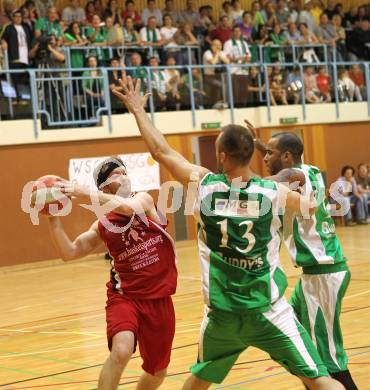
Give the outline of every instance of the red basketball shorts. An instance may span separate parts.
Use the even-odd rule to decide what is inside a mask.
[[[107,334],[108,346],[111,351],[113,336],[119,332],[126,331],[132,331],[135,336],[135,348],[138,342],[141,357],[143,361],[142,369],[146,372],[152,375],[164,369],[169,365],[172,345],[175,332],[175,314],[172,299],[170,296],[158,299],[131,299],[109,289],[108,290],[108,298],[106,308]]]

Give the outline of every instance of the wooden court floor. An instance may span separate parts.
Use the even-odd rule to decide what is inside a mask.
[[[96,389],[98,375],[102,364],[107,356],[105,333],[105,284],[109,276],[109,264],[98,255],[85,260],[66,263],[56,261],[25,267],[0,268],[0,302],[1,306],[0,337],[0,389],[51,389],[59,390]],[[349,367],[360,390],[370,389],[370,227],[357,226],[352,228],[337,228],[352,270],[352,281],[344,301],[342,322],[345,344],[349,357]],[[198,332],[203,312],[200,288],[199,268],[195,241],[178,244],[180,276],[177,293],[174,298],[177,320],[177,328],[168,376],[161,388],[166,389],[179,389],[187,376],[189,367],[196,360]],[[263,352],[250,348],[240,356],[239,360],[222,385],[214,385],[212,389],[303,389],[300,382],[275,363]],[[130,362],[121,380],[120,389],[133,389],[140,373],[141,360],[137,353]],[[292,267],[284,249],[282,255],[284,267],[289,278],[289,296],[300,272]]]

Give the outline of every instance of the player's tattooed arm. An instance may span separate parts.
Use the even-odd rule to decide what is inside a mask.
[[[265,178],[267,179],[275,181],[279,183],[283,184],[290,188],[292,190],[299,191],[300,188],[304,186],[306,181],[305,176],[301,171],[294,168],[285,168],[275,175],[270,176]]]
[[[141,84],[140,78],[134,82],[130,77],[126,77],[120,81],[122,92],[115,90],[113,92],[124,104],[130,112],[134,115],[141,134],[153,158],[166,167],[174,178],[185,185],[194,180],[194,176],[200,179],[209,171],[206,168],[192,164],[170,146],[163,135],[154,125],[145,111],[145,107],[149,96],[149,94],[144,95],[144,97],[140,96]]]
[[[246,125],[246,127],[252,135],[256,149],[260,152],[262,156],[265,156],[267,152],[267,147],[260,138],[258,138],[256,129],[249,121],[245,119],[244,121]]]
[[[315,199],[311,194],[308,196],[304,196],[294,191],[292,191],[286,186],[279,183],[277,185],[278,192],[278,196],[279,210],[282,210],[284,214],[288,212],[294,213],[302,216],[305,218],[310,218],[310,216],[314,214],[317,205]]]

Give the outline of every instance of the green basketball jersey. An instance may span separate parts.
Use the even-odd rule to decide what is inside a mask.
[[[315,197],[318,201],[318,205],[314,215],[309,219],[305,219],[301,217],[297,216],[292,220],[292,226],[289,230],[284,222],[285,242],[292,258],[296,266],[310,267],[314,267],[315,273],[323,273],[330,272],[330,267],[321,267],[321,272],[316,266],[332,265],[341,263],[345,264],[346,260],[343,254],[342,248],[335,231],[335,224],[328,211],[328,201],[326,195],[326,190],[322,174],[319,168],[304,164],[300,164],[294,168],[300,171],[305,175],[306,182],[303,190],[303,194],[307,195],[314,191]],[[287,230],[290,233],[286,234]]]
[[[198,239],[199,251],[202,273],[203,295],[206,303],[209,307],[231,312],[244,313],[250,310],[255,310],[263,312],[270,309],[272,303],[282,297],[287,286],[287,280],[279,260],[280,237],[278,232],[281,224],[278,214],[279,210],[279,186],[274,182],[258,178],[253,178],[248,182],[238,186],[230,184],[223,174],[215,174],[209,173],[200,182],[195,210],[195,214],[199,223]]]

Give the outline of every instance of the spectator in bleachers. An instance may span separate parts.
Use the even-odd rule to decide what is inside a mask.
[[[158,47],[162,45],[164,41],[163,40],[161,36],[160,30],[157,27],[157,21],[156,17],[152,16],[147,20],[147,25],[141,28],[140,33],[140,40],[146,45],[148,45],[154,47]]]
[[[59,69],[65,67],[65,57],[64,50],[58,46],[58,41],[56,35],[47,35],[48,43],[46,48],[47,52],[43,59],[39,57],[40,42],[36,42],[36,43],[32,48],[29,53],[29,58],[35,59],[36,65],[45,64],[45,58],[47,66],[51,69]],[[58,77],[59,72],[53,72],[48,75]]]
[[[224,53],[227,55],[230,64],[246,64],[250,62],[252,57],[248,44],[241,34],[241,28],[236,24],[233,28],[233,33],[231,39],[225,42],[223,49]],[[248,68],[243,68],[239,66],[232,66],[230,70],[232,74],[232,83],[234,98],[234,102],[236,106],[245,105],[245,92],[247,89],[247,80]]]
[[[318,26],[320,23],[320,18],[323,12],[324,6],[321,0],[312,0],[312,8],[310,11],[310,12],[313,16],[315,21],[315,24]]]
[[[336,0],[328,0],[327,2],[327,6],[324,12],[328,17],[331,20],[335,13],[335,10]]]
[[[73,22],[76,22],[84,24],[86,23],[86,18],[85,11],[80,5],[80,1],[78,0],[70,0],[70,5],[64,8],[62,14],[62,19],[65,23],[69,25]]]
[[[298,104],[301,100],[301,95],[302,85],[303,85],[299,67],[294,67],[288,74],[286,83],[287,85],[287,97],[288,103],[290,100],[294,104]]]
[[[327,103],[331,102],[330,85],[330,76],[329,76],[327,68],[324,66],[320,66],[318,75],[316,77],[316,83],[321,95],[326,103]]]
[[[53,6],[48,8],[47,13],[47,17],[44,18],[42,17],[38,19],[35,25],[35,33],[34,31],[35,38],[39,38],[43,35],[47,36],[48,35],[55,35],[58,41],[62,39],[62,30],[58,18],[58,13],[57,8]]]
[[[181,24],[179,28],[175,34],[173,38],[176,45],[183,46],[187,46],[198,45],[198,41],[197,39],[192,32],[190,23],[183,23],[185,24]],[[176,60],[179,66],[185,63],[188,64],[189,60],[187,52],[183,51],[178,56],[176,53]],[[192,60],[193,64],[195,61],[193,58]]]
[[[181,23],[187,23],[191,25],[195,35],[197,35],[201,26],[200,15],[197,9],[193,0],[187,0],[186,3],[186,9],[182,11],[180,15],[181,19]]]
[[[323,99],[323,98],[320,93],[320,91],[317,84],[317,76],[315,73],[314,67],[308,65],[305,69],[304,76],[305,98],[308,103],[314,103],[312,104],[322,103]]]
[[[119,99],[111,92],[114,90],[123,91],[119,80],[126,76],[126,71],[119,68],[124,68],[124,65],[118,57],[113,57],[110,61],[109,67],[114,69],[109,70],[108,74],[108,78],[110,93],[111,107],[114,112],[121,111],[122,105]]]
[[[356,224],[353,219],[351,204],[354,204],[356,213],[356,217],[357,223],[362,224],[367,224],[368,208],[367,201],[365,202],[365,197],[362,196],[358,190],[358,186],[354,177],[355,171],[353,167],[349,166],[343,166],[341,173],[341,177],[337,178],[336,184],[338,193],[342,195],[343,206],[344,205],[348,211],[344,216],[345,221],[348,226],[352,226]]]
[[[48,13],[48,10],[49,8],[54,6],[54,4],[53,0],[34,0],[35,2],[35,6],[38,17],[39,18],[46,18]]]
[[[109,53],[108,49],[102,49],[97,47],[102,46],[106,46],[108,42],[107,41],[107,30],[101,26],[101,19],[99,15],[94,15],[92,21],[92,25],[86,29],[86,36],[89,41],[89,44],[98,48],[90,51],[89,50],[88,56],[95,56],[101,61],[105,62],[109,60]]]
[[[63,37],[64,45],[67,46],[71,46],[75,47],[84,46],[88,44],[88,40],[81,32],[80,26],[78,22],[72,22],[68,28],[65,32]],[[70,51],[71,55],[71,68],[84,68],[84,51],[80,50],[75,50],[73,49]]]
[[[160,29],[160,33],[163,41],[163,45],[167,48],[171,47],[176,46],[176,44],[174,40],[174,36],[178,29],[177,27],[174,27],[172,18],[170,14],[164,14],[163,17],[163,25]]]
[[[232,38],[225,42],[223,47],[223,51],[229,59],[229,64],[245,64],[251,62],[251,53],[248,44],[242,35],[240,27],[236,25],[232,30]],[[248,69],[239,67],[231,67],[231,73],[237,75],[242,75],[248,73]]]
[[[349,53],[349,57],[350,61],[365,60],[370,60],[370,49],[366,46],[370,41],[370,26],[369,19],[364,19],[360,21],[360,26],[355,28],[351,33],[350,31],[347,42],[347,46]]]
[[[349,76],[347,69],[340,69],[338,72],[338,87],[339,91],[343,94],[343,96],[341,100],[353,102],[355,97],[357,101],[362,101],[362,96],[359,87],[353,82]]]
[[[361,21],[369,18],[370,15],[368,14],[367,9],[365,5],[361,5],[363,6],[359,6],[356,18],[355,19],[355,27],[359,27],[361,25]]]
[[[92,69],[90,70],[85,70],[82,75],[84,78],[82,81],[82,87],[85,94],[89,96],[86,100],[87,105],[88,117],[94,117],[96,110],[100,107],[104,105],[104,86],[103,81],[101,77],[101,70],[97,69],[98,65],[98,59],[94,56],[89,56],[87,59],[87,67]]]
[[[142,58],[140,54],[141,53],[135,52],[131,55],[131,66],[135,68],[134,69],[129,71],[130,74],[132,78],[137,79],[141,79],[142,83],[141,84],[141,92],[144,93],[147,87],[147,73],[145,69],[142,65]]]
[[[122,26],[122,22],[121,15],[122,12],[118,6],[117,0],[109,0],[106,8],[103,13],[103,17],[104,21],[107,17],[111,17],[113,20],[113,24]]]
[[[2,49],[7,52],[8,55],[9,69],[21,70],[29,67],[29,51],[31,47],[32,33],[28,25],[22,22],[22,14],[20,10],[15,10],[12,15],[12,22],[6,26],[2,34],[1,45]],[[21,95],[21,85],[27,83],[27,73],[13,73],[11,76],[12,83],[16,91],[17,99],[20,99]]]
[[[227,16],[225,15],[220,17],[220,22],[216,29],[215,29],[210,32],[208,41],[211,42],[214,40],[219,40],[222,44],[223,45],[226,41],[230,39],[232,34],[232,29],[230,26],[229,20]]]
[[[200,20],[200,25],[203,31],[202,30],[203,35],[207,33],[210,29],[215,28],[214,24],[210,10],[212,10],[212,6],[202,6],[199,8]]]
[[[166,81],[164,71],[156,69],[151,69],[151,91],[155,110],[161,111],[161,110],[165,109],[167,101],[166,88]],[[150,67],[159,67],[158,59],[155,57],[151,57],[149,60]]]
[[[338,38],[336,42],[336,47],[339,52],[340,52],[341,56],[344,61],[347,61],[348,57],[348,54],[346,46],[346,32],[342,25],[342,18],[339,14],[335,14],[332,19],[332,22],[335,28]]]
[[[181,97],[179,92],[179,88],[181,80],[181,76],[179,70],[174,68],[170,69],[165,69],[164,72],[166,84],[167,106],[168,104],[170,109],[176,108],[178,110],[180,106]],[[166,66],[171,67],[176,66],[176,59],[172,56],[168,56],[166,62]]]
[[[359,89],[363,99],[366,99],[366,93],[365,78],[364,73],[359,64],[352,64],[349,72],[349,76],[354,83]]]
[[[358,7],[353,5],[347,13],[345,13],[344,23],[345,27],[350,28],[354,28],[355,26],[356,21],[358,12]]]
[[[251,14],[247,11],[245,11],[242,16],[242,21],[237,25],[240,27],[242,36],[247,42],[251,42],[252,40],[253,26],[253,22]]]
[[[232,0],[231,4],[232,6],[231,16],[233,24],[237,24],[242,23],[242,19],[243,17],[244,11],[241,6],[240,1],[241,0]]]
[[[269,31],[266,25],[263,24],[259,26],[258,31],[254,40],[259,45],[264,45],[269,42],[270,42],[270,36]],[[267,50],[269,53],[270,49],[266,47]],[[268,61],[266,62],[269,62],[269,58]]]
[[[85,11],[86,19],[87,24],[91,25],[92,23],[93,18],[97,13],[95,9],[94,1],[88,1],[85,7]]]
[[[123,31],[123,35],[125,46],[127,46],[140,45],[141,43],[139,35],[137,31],[135,30],[134,21],[132,17],[129,16],[125,18],[124,26],[122,30]]]
[[[292,0],[288,1],[288,10],[290,15],[289,17],[289,21],[292,23],[296,23],[298,22],[299,12],[299,6],[296,0]]]
[[[288,24],[288,28],[287,29],[284,33],[287,41],[290,44],[297,44],[301,42],[302,40],[303,39],[301,34],[298,29],[296,24],[291,22],[291,23]]]
[[[5,0],[3,4],[3,11],[4,12],[0,13],[0,27],[4,26],[12,22],[12,15],[13,13],[16,9],[16,7],[13,0]]]
[[[120,25],[118,24],[114,24],[114,22],[113,17],[109,16],[108,15],[105,19],[105,23],[106,37],[107,45],[112,46],[122,46],[124,43],[124,38],[122,29]]]
[[[142,26],[142,22],[140,13],[136,10],[134,1],[132,0],[127,0],[125,3],[125,10],[122,11],[121,15],[122,21],[126,21],[127,18],[131,18],[135,27],[139,27],[138,28]]]
[[[288,105],[287,96],[286,83],[286,79],[284,75],[283,71],[280,65],[276,64],[273,68],[271,73],[270,82],[271,105],[276,105],[278,102],[284,105]]]
[[[265,23],[264,18],[261,12],[261,7],[260,3],[256,0],[252,2],[251,10],[251,14],[254,26],[257,31],[259,27],[259,26],[264,24]]]
[[[268,27],[272,27],[279,22],[276,15],[275,6],[271,1],[267,1],[264,8],[261,12],[264,18],[265,23]]]
[[[337,47],[337,41],[341,39],[337,34],[336,30],[334,25],[330,22],[327,14],[323,13],[320,18],[320,24],[317,29],[317,36],[320,43],[324,44],[333,49]],[[340,51],[336,51],[337,57],[335,58],[339,61],[343,61]],[[334,54],[333,50],[330,50],[333,55]]]
[[[232,26],[233,22],[232,15],[232,8],[231,1],[227,0],[222,2],[222,8],[220,11],[220,17],[222,17],[224,16],[228,18],[229,25]]]
[[[282,30],[280,25],[277,23],[275,23],[269,37],[271,42],[275,45],[279,45],[280,46],[289,44],[287,39],[286,36]],[[273,62],[277,61],[281,62],[285,62],[285,53],[283,48],[271,48],[270,55],[270,60]]]
[[[259,85],[259,72],[257,67],[253,66],[249,68],[249,73],[247,77],[247,105],[252,106],[256,106],[260,103],[259,92],[260,90],[264,92],[265,90],[265,85]]]
[[[119,57],[113,57],[110,61],[110,65],[109,63],[110,68],[115,68],[110,70],[109,69],[108,77],[110,90],[116,89],[120,90],[121,86],[119,80],[126,76],[126,72],[124,69],[120,69],[120,68],[124,68],[124,64],[121,61]]]
[[[316,29],[317,25],[314,17],[312,13],[311,14],[312,6],[312,1],[310,0],[304,0],[304,7],[302,11],[300,12],[299,16],[298,21],[300,24],[304,23],[307,27],[309,31],[313,32]]]
[[[103,17],[104,8],[102,2],[102,0],[94,0],[94,6],[96,14],[101,18]]]
[[[158,25],[162,25],[162,13],[159,8],[156,7],[156,3],[155,0],[147,0],[147,6],[142,12],[142,20],[145,26],[149,25],[149,20],[151,17],[155,17]]]
[[[317,44],[319,41],[314,32],[310,31],[305,23],[301,23],[299,26],[299,30],[301,34],[302,38],[301,42],[298,42],[306,45],[313,44]],[[305,62],[313,63],[314,62],[319,62],[319,59],[314,48],[308,48],[304,49],[300,58],[302,60]]]
[[[287,27],[288,24],[290,20],[290,14],[287,7],[286,2],[285,0],[278,0],[277,3],[276,13],[276,17],[278,22],[283,28]]]
[[[33,34],[34,27],[37,20],[38,19],[37,14],[33,0],[27,0],[24,4],[20,9],[22,13],[22,17],[23,23],[26,23],[29,27]]]
[[[344,18],[345,20],[345,15],[342,3],[337,3],[334,9],[335,13],[334,13],[333,17],[336,16],[340,16],[342,25],[342,27],[345,27]],[[333,18],[332,19],[333,21]]]
[[[175,9],[174,5],[173,0],[166,0],[165,2],[165,6],[162,12],[162,15],[166,15],[166,14],[171,16],[174,26],[176,26],[180,24],[181,22],[181,11]]]
[[[212,105],[218,105],[215,107],[225,107],[225,103],[223,99],[224,86],[222,77],[223,69],[221,68],[204,68],[204,74],[205,88],[207,100],[207,104]],[[205,51],[203,55],[203,65],[224,65],[229,64],[229,60],[226,54],[222,50],[222,44],[220,40],[214,39],[209,50]]]
[[[202,77],[200,69],[194,68],[190,71],[192,72],[192,77],[193,95],[195,108],[202,109],[204,108],[205,91],[201,89],[201,79]],[[187,71],[182,77],[180,84],[180,88],[181,104],[184,107],[190,107],[190,79],[189,74]]]
[[[100,16],[96,15],[94,15],[92,20],[92,24],[90,28],[89,26],[86,31],[86,35],[90,43],[96,46],[103,46],[107,44],[107,33],[106,29],[102,28],[101,25],[101,20]]]
[[[356,181],[358,188],[359,193],[363,196],[365,205],[367,205],[367,209],[365,206],[365,212],[367,221],[369,221],[369,212],[370,190],[370,178],[368,169],[368,165],[364,163],[360,163],[358,166],[357,171]]]

